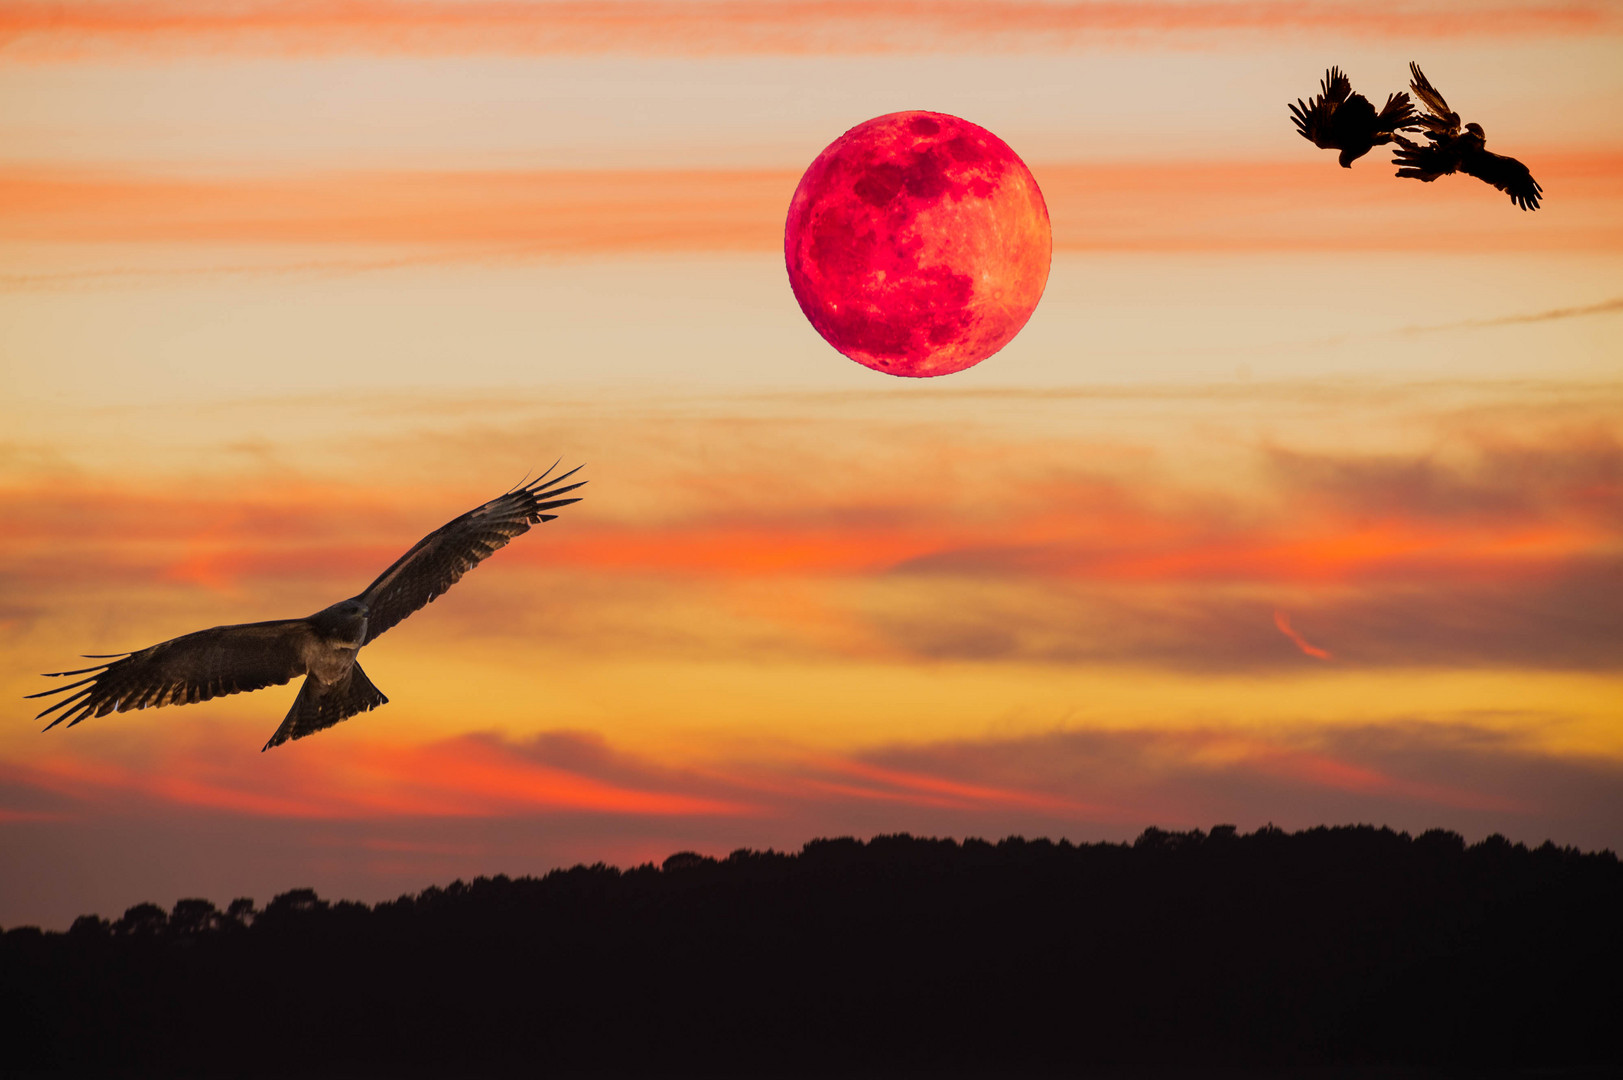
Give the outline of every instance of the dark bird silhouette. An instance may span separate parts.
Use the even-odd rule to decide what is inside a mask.
[[[77,682],[28,696],[34,698],[78,690],[41,712],[36,719],[64,709],[45,730],[66,720],[71,727],[87,717],[172,704],[185,704],[286,683],[300,675],[307,676],[292,707],[264,749],[317,732],[388,701],[357,664],[358,650],[445,592],[468,571],[535,524],[553,520],[551,511],[580,500],[558,497],[583,486],[584,481],[560,487],[579,467],[547,481],[552,470],[457,518],[423,538],[358,595],[304,618],[215,627],[189,634],[131,653],[86,656],[111,662],[73,671],[48,673],[47,677],[90,676]]]
[[[1476,123],[1465,124],[1462,131],[1459,115],[1451,110],[1441,95],[1428,81],[1417,64],[1410,62],[1411,87],[1429,111],[1418,116],[1418,127],[1424,131],[1427,142],[1419,143],[1400,136],[1395,137],[1401,148],[1394,153],[1393,164],[1399,166],[1397,176],[1429,182],[1457,171],[1478,178],[1508,194],[1513,202],[1524,210],[1538,210],[1542,189],[1526,166],[1517,159],[1486,151],[1484,129]]]
[[[1298,101],[1289,107],[1296,128],[1303,137],[1323,149],[1339,150],[1339,164],[1348,169],[1353,161],[1366,154],[1375,146],[1391,143],[1397,131],[1414,127],[1416,118],[1412,103],[1407,93],[1391,94],[1379,114],[1365,97],[1352,91],[1349,78],[1337,67],[1331,67],[1321,82],[1321,93],[1308,102]]]

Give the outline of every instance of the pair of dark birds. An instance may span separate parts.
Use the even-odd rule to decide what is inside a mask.
[[[1392,94],[1379,112],[1367,98],[1352,91],[1349,78],[1336,67],[1329,69],[1315,98],[1289,106],[1297,132],[1320,148],[1339,150],[1339,163],[1345,168],[1378,145],[1398,144],[1392,163],[1399,166],[1396,176],[1429,182],[1458,171],[1477,178],[1505,192],[1522,210],[1537,209],[1542,191],[1526,166],[1517,159],[1486,151],[1484,129],[1476,123],[1463,124],[1415,63],[1410,62],[1411,89],[1427,111],[1417,111],[1407,93]],[[1423,131],[1426,142],[1416,142],[1401,135],[1403,131]]]

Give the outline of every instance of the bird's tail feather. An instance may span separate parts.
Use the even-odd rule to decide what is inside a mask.
[[[344,678],[330,685],[324,685],[313,675],[308,676],[287,716],[262,750],[267,750],[284,742],[298,739],[329,727],[355,714],[373,709],[387,703],[388,699],[370,681],[357,662]]]

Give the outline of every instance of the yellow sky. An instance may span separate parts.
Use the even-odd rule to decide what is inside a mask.
[[[1619,320],[1623,290],[1623,70],[1617,5],[1278,5],[1247,3],[1108,5],[735,5],[712,27],[691,3],[479,5],[244,5],[222,23],[204,4],[68,4],[52,23],[16,4],[0,20],[0,692],[17,704],[0,742],[0,926],[191,896],[269,895],[299,885],[369,900],[451,877],[777,844],[844,832],[1125,837],[1142,828],[1370,821],[1615,847],[1623,838],[1623,685],[1617,662],[1623,482]],[[902,107],[953,112],[991,129],[1022,155],[1045,190],[1057,242],[1047,293],[1026,329],[999,355],[948,380],[891,380],[842,359],[807,326],[787,288],[778,242],[798,171],[846,127]],[[587,464],[586,500],[518,541],[366,652],[387,707],[261,756],[294,688],[38,731],[27,695],[80,654],[136,648],[203,626],[308,613],[358,590],[417,537],[558,457]],[[1397,182],[1379,150],[1347,171],[1293,134],[1284,109],[1336,62],[1371,96],[1399,88],[1410,58],[1547,188],[1533,215],[1470,178]]]

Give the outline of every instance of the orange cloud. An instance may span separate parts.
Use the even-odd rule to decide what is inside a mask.
[[[1184,750],[1196,759],[1211,754],[1223,761],[1225,768],[1240,768],[1313,786],[1367,795],[1389,795],[1439,806],[1478,811],[1525,812],[1525,804],[1498,796],[1471,791],[1444,784],[1396,778],[1379,769],[1340,758],[1327,752],[1217,735],[1190,737]]]
[[[548,439],[581,445],[606,485],[564,517],[505,549],[424,617],[390,651],[476,639],[498,649],[538,649],[553,657],[708,662],[1141,664],[1190,672],[1268,670],[1292,662],[1273,611],[1336,629],[1335,660],[1355,671],[1408,667],[1612,671],[1618,667],[1618,555],[1623,523],[1617,472],[1623,453],[1602,397],[1574,412],[1504,407],[1478,432],[1447,424],[1421,441],[1448,451],[1309,453],[1263,445],[1198,464],[1136,451],[1131,436],[1008,440],[985,428],[819,427],[815,446],[799,441],[791,424],[771,455],[755,452],[758,429],[720,418],[642,421],[630,440],[624,422],[594,411],[591,438],[547,424]],[[135,648],[211,622],[300,614],[359,590],[418,537],[489,493],[483,488],[415,481],[456,472],[455,462],[530,451],[539,425],[524,417],[479,437],[386,446],[391,475],[260,485],[225,476],[66,476],[0,488],[0,630],[9,651],[35,657],[16,671],[18,694],[40,690],[23,673],[66,669],[72,654]]]
[[[1033,171],[1049,204],[1057,250],[1176,252],[1315,251],[1415,251],[1454,252],[1544,250],[1616,250],[1623,245],[1623,154],[1519,147],[1519,153],[1550,190],[1562,193],[1544,207],[1554,212],[1534,223],[1528,214],[1493,214],[1494,210],[1511,209],[1502,193],[1464,176],[1449,177],[1430,184],[1397,180],[1383,154],[1375,154],[1349,171],[1336,168],[1321,153],[1304,147],[1299,155],[1280,161],[1152,161],[1034,166]]]
[[[481,817],[559,811],[650,817],[746,814],[755,808],[734,799],[636,787],[536,761],[509,745],[474,736],[415,746],[360,743],[343,755],[287,753],[274,760],[256,754],[153,748],[150,759],[137,765],[114,764],[62,752],[11,770],[23,784],[93,805],[132,795],[169,806],[216,810],[258,817],[343,820],[403,817]]]
[[[885,767],[856,760],[831,760],[815,763],[823,769],[848,776],[864,783],[842,784],[819,780],[807,781],[813,788],[863,799],[875,799],[946,808],[970,809],[982,806],[1007,806],[1061,813],[1097,815],[1114,813],[1110,809],[1052,795],[978,783],[971,783],[918,772]]]
[[[346,53],[434,55],[498,54],[523,55],[623,53],[660,55],[914,53],[961,49],[1057,52],[1100,44],[1222,34],[1415,39],[1594,35],[1617,31],[1616,9],[1604,3],[1506,3],[1467,7],[1443,3],[1234,2],[1055,2],[960,0],[782,0],[770,4],[736,0],[620,0],[608,3],[447,2],[443,0],[253,0],[225,5],[198,0],[42,3],[36,0],[0,8],[0,48],[14,58],[55,60],[112,54],[235,53],[296,55]]]
[[[1534,524],[1522,522],[1450,523],[1399,520],[1371,523],[1331,515],[1304,527],[1283,524],[1243,533],[1204,538],[1193,535],[1163,551],[1147,554],[1055,550],[1047,561],[1054,569],[1081,577],[1153,581],[1259,581],[1336,582],[1445,573],[1467,576],[1544,570],[1555,562],[1604,548],[1612,539],[1611,530],[1585,524]]]
[[[1476,771],[1486,759],[1521,756],[1471,730],[1409,729],[1397,724],[1379,729],[1322,731],[1274,738],[1212,730],[1107,732],[1084,730],[1008,740],[990,739],[940,743],[879,754],[888,765],[957,783],[996,785],[1002,778],[1019,777],[1024,790],[1044,793],[1087,792],[1090,800],[1108,800],[1108,807],[1088,806],[1084,816],[1091,821],[1163,819],[1200,820],[1203,815],[1229,813],[1246,819],[1270,802],[1282,806],[1317,800],[1326,807],[1347,795],[1368,806],[1402,804],[1500,816],[1536,814],[1533,803],[1546,802],[1557,784],[1519,785],[1519,798],[1504,798],[1494,780]],[[1236,799],[1254,808],[1237,812]]]
[[[1291,625],[1288,616],[1284,611],[1276,609],[1274,613],[1274,620],[1276,627],[1300,649],[1305,655],[1322,660],[1329,660],[1333,656],[1327,651],[1309,644]]]
[[[502,564],[624,573],[735,578],[866,576],[895,572],[1012,575],[1115,582],[1228,581],[1328,583],[1436,574],[1470,577],[1540,572],[1562,561],[1602,549],[1615,538],[1612,531],[1582,522],[1443,523],[1403,520],[1367,523],[1327,514],[1311,522],[1267,522],[1238,527],[1192,509],[1096,506],[1078,501],[1076,526],[1057,536],[1040,510],[997,524],[954,523],[926,513],[924,519],[895,525],[839,528],[803,519],[764,521],[750,527],[706,522],[612,526],[583,522],[550,532],[543,542],[515,546],[497,555]],[[35,582],[82,574],[82,559],[94,548],[103,578],[170,580],[233,594],[243,580],[351,581],[360,588],[412,541],[409,528],[391,540],[377,540],[377,533],[320,543],[321,523],[311,522],[308,544],[266,543],[247,529],[196,533],[171,531],[162,543],[133,547],[112,528],[22,555],[21,566]],[[195,509],[229,512],[230,507],[204,503]],[[0,495],[0,506],[22,502]]]
[[[162,243],[285,243],[429,245],[458,248],[465,258],[495,254],[555,254],[679,250],[757,250],[781,243],[782,218],[798,177],[781,171],[666,171],[360,172],[286,178],[189,179],[30,169],[0,172],[0,237],[45,241],[86,240]]]
[[[915,835],[1129,840],[1147,825],[1184,829],[1231,821],[1248,830],[1271,821],[1288,829],[1369,820],[1413,832],[1442,827],[1476,838],[1496,831],[1535,845],[1545,839],[1616,851],[1623,836],[1623,767],[1614,756],[1562,756],[1536,750],[1498,729],[1379,717],[1362,726],[1261,735],[1230,731],[1072,730],[1026,737],[947,740],[840,757],[777,753],[769,764],[736,757],[700,776],[607,751],[566,766],[567,748],[484,737],[392,748],[347,738],[295,761],[223,744],[164,753],[159,745],[178,730],[154,729],[126,742],[138,765],[114,767],[64,753],[36,766],[0,760],[0,826],[5,830],[8,882],[27,882],[32,892],[0,895],[6,925],[39,921],[63,930],[86,909],[114,913],[139,900],[191,895],[266,897],[300,882],[326,895],[374,901],[475,874],[524,874],[601,859],[629,867],[685,849],[720,855],[741,846],[795,850],[812,837],[911,832]],[[430,759],[442,756],[520,770],[541,764],[627,791],[672,793],[752,808],[746,815],[584,812],[529,797],[481,804],[455,771],[448,791]],[[380,782],[391,776],[399,802],[376,810]],[[84,891],[85,866],[98,866],[99,894]],[[419,782],[452,808],[442,813],[416,791]]]
[[[836,462],[804,463],[818,485],[796,491],[792,471],[743,469],[725,491],[773,490],[777,497],[760,506],[702,486],[682,495],[687,479],[655,466],[642,480],[676,501],[655,517],[626,516],[624,509],[574,514],[496,555],[501,566],[728,579],[870,577],[894,574],[991,575],[1124,583],[1185,582],[1323,583],[1431,578],[1509,580],[1612,550],[1618,539],[1615,441],[1600,432],[1585,440],[1559,436],[1547,445],[1481,447],[1479,461],[1451,470],[1420,462],[1261,453],[1262,474],[1251,478],[1253,495],[1210,499],[1170,477],[1155,484],[1098,474],[1022,483],[988,478],[985,496],[927,490],[914,481],[871,475],[847,490],[826,486]],[[0,552],[14,571],[35,584],[82,578],[89,563],[103,581],[176,581],[228,592],[247,580],[303,580],[361,587],[417,538],[484,493],[460,489],[414,489],[407,495],[368,484],[290,483],[258,488],[229,483],[199,485],[192,496],[173,495],[173,484],[58,483],[0,488]],[[1064,443],[1024,451],[1039,474],[1066,454]],[[1295,508],[1285,515],[1265,506],[1282,489]],[[985,447],[993,460],[1009,451],[994,444]]]
[[[351,172],[292,177],[187,178],[18,167],[0,171],[0,238],[29,241],[220,244],[390,245],[410,250],[399,259],[373,260],[384,267],[409,262],[637,252],[781,250],[784,211],[799,175],[794,171],[720,170],[440,172]],[[1284,162],[1152,161],[1132,163],[1038,165],[1033,169],[1048,201],[1058,249],[1076,251],[1623,251],[1623,154],[1564,152],[1526,155],[1548,191],[1558,192],[1538,214],[1483,213],[1505,200],[1500,193],[1468,178],[1449,178],[1432,185],[1396,181],[1378,162],[1347,172],[1315,154]],[[11,278],[13,287],[51,284],[49,274]],[[363,268],[371,263],[337,255],[330,266]]]
[[[687,773],[606,749],[564,765],[583,737],[544,735],[523,744],[477,734],[416,745],[349,739],[335,752],[303,746],[274,758],[221,744],[176,746],[154,731],[135,762],[122,763],[63,750],[27,764],[0,762],[0,783],[8,792],[47,792],[60,798],[51,809],[0,809],[0,821],[68,820],[113,812],[133,799],[150,806],[219,812],[251,818],[341,821],[518,817],[540,814],[588,814],[653,821],[701,817],[783,819],[876,802],[952,813],[1021,812],[1055,820],[1119,821],[1163,814],[1170,792],[1198,777],[1225,777],[1236,786],[1259,777],[1312,789],[1483,812],[1526,813],[1525,803],[1461,786],[1435,776],[1395,775],[1338,732],[1277,739],[1197,730],[1180,732],[1081,732],[1012,740],[958,741],[844,757],[789,752],[768,763],[739,759]],[[1412,737],[1397,732],[1375,746]]]

